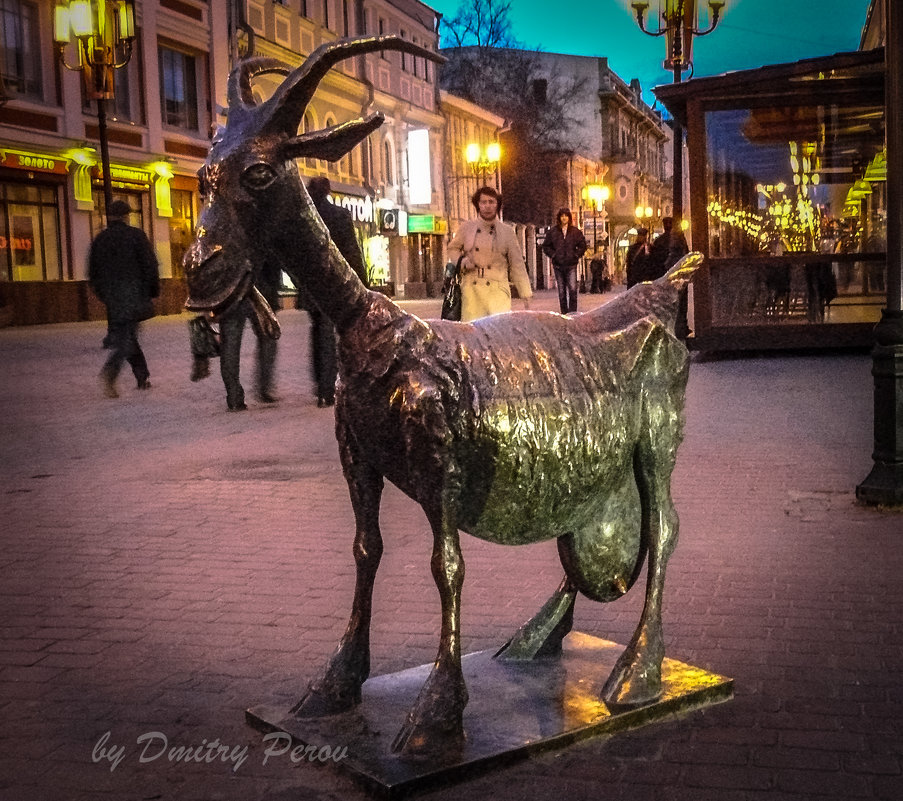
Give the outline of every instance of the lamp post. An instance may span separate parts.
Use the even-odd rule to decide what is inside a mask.
[[[135,23],[134,0],[61,0],[54,8],[54,38],[60,63],[67,69],[81,72],[84,78],[87,96],[97,102],[98,132],[101,156],[105,211],[112,202],[112,189],[106,121],[106,102],[114,97],[114,71],[129,63],[136,34]],[[66,49],[73,35],[77,39],[78,62],[71,66],[66,60]]]
[[[645,15],[649,7],[650,2],[631,2],[640,30],[650,36],[666,36],[667,55],[662,67],[673,72],[673,83],[678,84],[682,79],[682,72],[689,67],[692,61],[692,45],[694,36],[704,36],[715,30],[726,0],[709,0],[708,5],[711,17],[710,26],[704,30],[698,29],[698,11],[696,0],[663,0],[663,8],[658,29],[653,31],[646,28]],[[680,225],[683,215],[683,158],[682,154],[683,136],[682,128],[675,117],[672,122],[673,135],[673,215],[676,225]]]
[[[903,168],[903,18],[903,5],[889,0],[884,4],[886,40],[885,52],[887,176],[897,176],[897,180],[887,180],[887,305],[875,330],[872,371],[874,382],[874,435],[873,466],[869,474],[856,489],[856,496],[862,502],[874,505],[903,505],[903,191],[900,186],[899,177]]]
[[[651,230],[653,211],[652,207],[639,205],[635,209],[635,215],[640,226]]]
[[[598,212],[603,210],[603,221],[604,219],[605,204],[610,196],[610,191],[608,187],[602,184],[592,183],[583,187],[582,194],[583,199],[589,201],[591,207],[593,211],[593,242],[595,247],[597,229],[596,225]]]
[[[465,149],[465,159],[471,169],[474,176],[479,177],[485,185],[487,174],[491,172],[495,174],[496,182],[496,190],[500,191],[498,184],[498,170],[501,154],[500,143],[492,142],[484,147],[474,142],[467,145]]]
[[[608,236],[607,221],[607,216],[605,210],[605,203],[610,197],[610,191],[608,187],[603,184],[595,183],[590,183],[585,185],[581,193],[584,200],[588,201],[593,212],[593,249],[595,252],[597,237],[597,219],[599,211],[603,211],[603,234],[607,237],[608,243],[606,247],[606,260],[611,265],[611,259],[609,254],[610,248],[610,237]]]

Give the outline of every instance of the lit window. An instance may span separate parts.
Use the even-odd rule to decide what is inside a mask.
[[[193,130],[198,130],[198,113],[195,57],[164,47],[159,47],[159,54],[161,81],[161,99],[163,124]]]
[[[0,71],[4,88],[13,93],[40,99],[42,95],[38,16],[38,10],[35,4],[18,0],[0,0],[0,46],[2,46],[2,58],[0,58]]]

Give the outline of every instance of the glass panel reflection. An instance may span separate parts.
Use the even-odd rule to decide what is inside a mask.
[[[804,323],[877,321],[883,304],[886,251],[886,171],[883,108],[875,105],[769,106],[708,111],[706,115],[708,245],[712,263],[712,321],[716,326],[773,322]]]

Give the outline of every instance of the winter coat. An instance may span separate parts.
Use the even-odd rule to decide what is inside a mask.
[[[100,232],[91,244],[88,261],[90,286],[100,300],[106,305],[108,320],[112,322],[141,321],[154,315],[152,299],[159,295],[160,288],[157,258],[144,232],[119,220],[112,220],[106,229]]]
[[[649,273],[649,256],[650,246],[648,242],[637,241],[629,247],[626,256],[626,285],[628,289],[638,283],[646,281],[653,280]]]
[[[469,321],[493,314],[511,311],[511,284],[515,284],[520,298],[529,299],[533,295],[521,248],[513,227],[498,220],[490,223],[479,219],[463,223],[448,246],[447,252],[449,262],[456,263],[463,252],[461,279],[462,297],[462,321]]]
[[[587,242],[579,228],[571,225],[567,226],[567,234],[563,233],[561,227],[557,225],[547,232],[542,248],[544,252],[551,260],[553,265],[559,269],[574,267],[587,249]]]
[[[359,277],[366,287],[370,286],[365,263],[354,230],[352,215],[348,210],[334,204],[328,200],[324,199],[314,203],[319,214],[327,228],[333,241],[341,254]],[[313,302],[303,288],[299,288],[296,304],[296,308],[302,309],[309,308]]]

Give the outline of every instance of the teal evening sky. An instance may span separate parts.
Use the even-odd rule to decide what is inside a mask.
[[[694,40],[695,75],[699,76],[786,62],[858,49],[869,4],[868,0],[727,0],[721,23],[713,34]],[[663,70],[664,38],[652,38],[639,32],[629,0],[573,0],[559,4],[545,0],[513,0],[511,14],[514,36],[529,47],[551,52],[593,56],[607,56],[611,67],[625,80],[639,78],[650,102],[654,99],[647,91],[654,85],[671,82],[672,76]],[[448,17],[454,16],[460,0],[426,0],[426,4]],[[653,27],[659,0],[650,0],[647,27]],[[701,25],[708,22],[707,2],[701,0]]]

